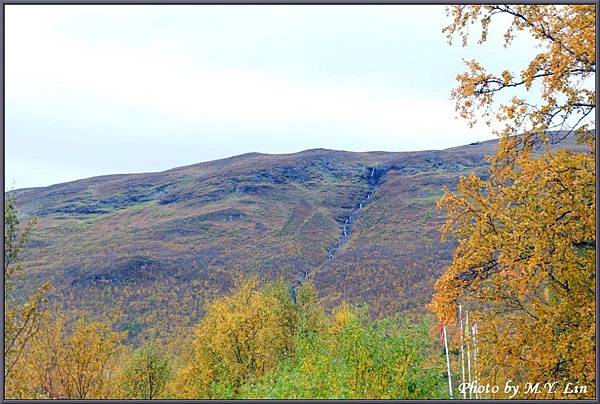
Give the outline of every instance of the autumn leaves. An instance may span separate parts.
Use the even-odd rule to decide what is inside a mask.
[[[520,382],[537,381],[556,381],[591,386],[584,392],[569,393],[569,398],[594,398],[595,290],[595,135],[584,118],[595,109],[595,92],[584,79],[595,75],[594,6],[502,6],[457,6],[450,8],[454,23],[445,29],[450,35],[459,33],[466,41],[467,25],[480,21],[485,36],[490,20],[500,13],[511,16],[513,22],[507,34],[507,45],[515,31],[526,31],[547,47],[521,72],[521,79],[514,79],[512,74],[504,72],[500,78],[487,74],[477,62],[467,62],[469,71],[459,76],[459,85],[453,92],[460,115],[471,120],[476,108],[493,111],[493,93],[517,86],[532,87],[533,82],[540,81],[542,92],[539,105],[528,105],[523,99],[513,98],[509,104],[500,106],[495,119],[506,122],[488,179],[484,180],[473,175],[461,178],[454,193],[447,191],[437,205],[447,211],[447,220],[442,229],[444,237],[453,236],[458,242],[452,263],[437,282],[431,307],[443,323],[453,323],[459,302],[467,305],[481,326],[479,344],[482,383],[502,384],[507,380]],[[576,133],[589,151],[577,153],[568,150],[550,151],[549,145]],[[545,398],[562,398],[560,390],[546,394]],[[568,129],[561,132],[549,132],[556,127]],[[533,398],[522,391],[520,398]],[[488,398],[503,398],[501,392]]]
[[[304,284],[298,290],[298,303],[292,304],[289,298],[289,288],[283,283],[273,283],[261,287],[254,278],[242,283],[233,294],[216,300],[209,308],[206,316],[196,328],[191,349],[168,388],[175,398],[387,398],[410,397],[443,397],[442,375],[438,358],[429,348],[426,328],[411,326],[412,334],[398,328],[397,322],[377,323],[368,320],[364,311],[343,304],[328,315],[317,302],[314,290],[310,284]]]

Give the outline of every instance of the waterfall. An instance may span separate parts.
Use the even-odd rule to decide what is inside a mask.
[[[346,241],[348,241],[351,235],[351,229],[348,225],[352,223],[354,218],[358,212],[370,199],[373,195],[375,191],[379,186],[382,175],[378,175],[378,177],[374,179],[375,167],[371,168],[370,176],[368,179],[368,184],[369,188],[366,194],[355,207],[346,218],[342,226],[342,235],[335,247],[329,248],[327,252],[327,260],[333,259],[338,251]],[[298,280],[296,285],[292,286],[291,294],[293,303],[296,304],[297,289],[304,283],[309,274],[310,268],[303,271],[302,277]]]
[[[359,202],[351,212],[346,218],[342,226],[342,233],[341,238],[336,246],[328,250],[328,260],[333,259],[337,252],[341,247],[349,238],[351,234],[351,229],[349,225],[353,222],[354,218],[358,213],[359,210],[363,208],[373,195],[376,189],[379,185],[380,177],[375,178],[374,176],[376,169],[375,167],[372,167],[368,181],[369,188],[367,193]]]

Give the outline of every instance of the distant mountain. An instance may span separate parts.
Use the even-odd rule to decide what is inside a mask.
[[[177,327],[190,326],[200,318],[207,301],[228,291],[239,274],[257,274],[267,279],[282,277],[292,287],[308,277],[324,301],[331,304],[344,300],[354,303],[368,303],[375,317],[406,310],[421,310],[430,299],[435,280],[452,258],[453,244],[441,244],[439,230],[444,218],[435,206],[444,186],[453,187],[460,176],[473,172],[480,176],[488,175],[486,156],[494,153],[496,140],[438,151],[360,153],[319,149],[281,155],[252,153],[156,173],[103,176],[45,187],[14,190],[19,209],[26,217],[37,216],[38,224],[29,243],[24,263],[34,274],[22,283],[21,293],[48,279],[54,283],[53,297],[65,305],[104,314],[117,308],[123,312],[121,327],[128,329],[133,340],[149,335],[171,335]],[[568,147],[575,147],[573,140],[567,140]]]

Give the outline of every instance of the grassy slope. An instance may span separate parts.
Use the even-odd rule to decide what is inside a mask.
[[[401,310],[420,309],[430,300],[433,282],[451,258],[452,244],[440,244],[438,230],[443,218],[434,205],[444,186],[453,186],[460,175],[470,172],[486,174],[484,155],[493,153],[494,141],[446,150],[405,153],[354,153],[317,149],[289,155],[248,154],[157,173],[98,177],[42,188],[15,190],[19,207],[27,216],[36,215],[39,221],[27,252],[25,265],[32,269],[32,275],[23,285],[23,291],[47,279],[53,280],[55,298],[69,307],[84,308],[100,314],[118,307],[124,314],[122,324],[136,338],[158,334],[169,334],[175,327],[192,325],[201,315],[208,300],[229,290],[239,274],[259,274],[267,279],[282,277],[291,283],[307,268],[324,302],[335,303],[344,300],[359,303],[368,302],[375,316],[388,315]],[[356,216],[350,239],[331,261],[326,261],[327,249],[339,240],[341,223],[368,190],[368,174],[374,165],[385,173],[374,196]]]

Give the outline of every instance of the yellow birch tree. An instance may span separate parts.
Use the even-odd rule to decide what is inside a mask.
[[[594,398],[595,390],[595,133],[591,117],[595,109],[595,7],[591,5],[473,5],[449,7],[452,24],[444,29],[450,40],[457,35],[467,44],[470,26],[479,22],[481,31],[479,42],[485,42],[491,22],[501,16],[508,17],[509,25],[503,39],[508,47],[516,34],[525,33],[538,41],[542,50],[519,74],[508,70],[491,75],[476,61],[467,61],[468,71],[457,76],[458,86],[452,92],[459,114],[473,124],[481,115],[489,124],[494,120],[504,123],[497,152],[491,160],[490,177],[484,180],[473,175],[461,177],[455,192],[446,191],[438,206],[447,210],[447,220],[442,229],[443,237],[453,236],[458,243],[452,262],[437,282],[431,307],[444,323],[454,323],[458,303],[469,307],[471,319],[478,323],[478,368],[474,369],[480,383],[503,384],[510,379],[516,384],[558,382],[558,389],[528,394],[522,387],[517,398]],[[549,146],[576,134],[588,147],[587,151],[555,150]],[[495,96],[519,87],[534,93],[498,104]],[[574,385],[586,387],[570,394]]]

